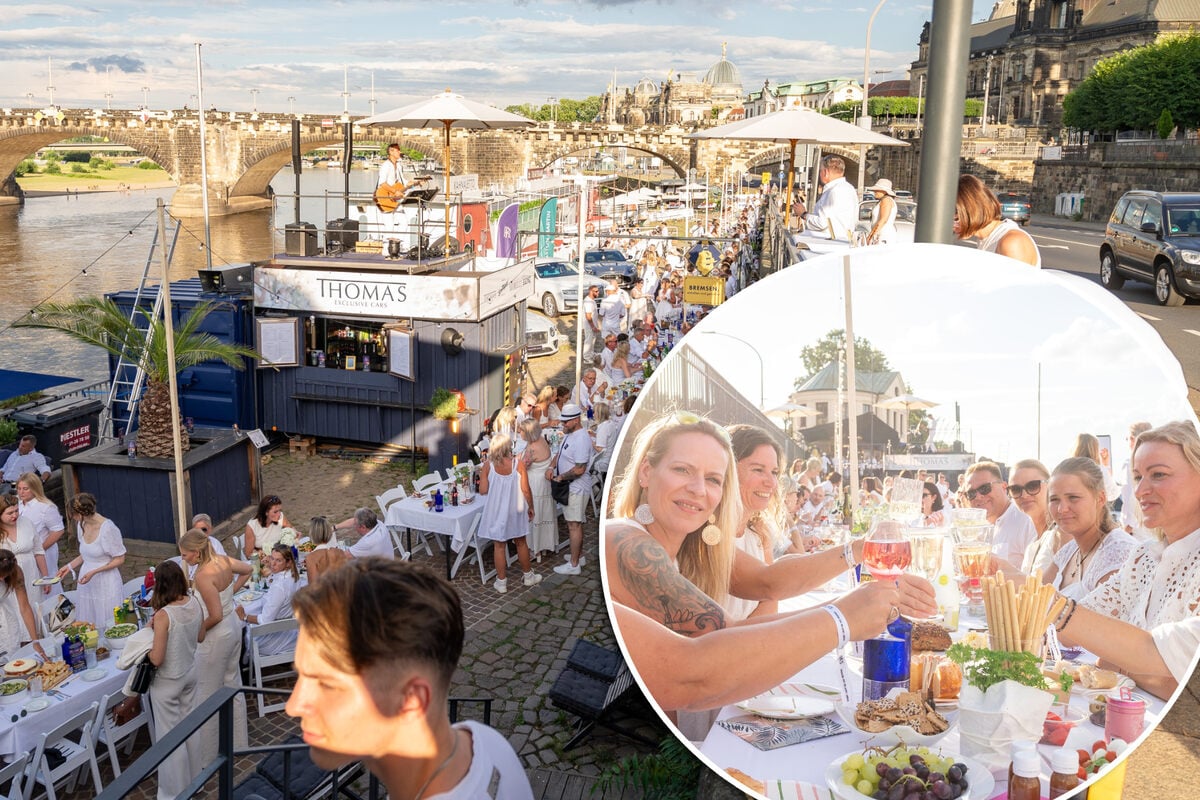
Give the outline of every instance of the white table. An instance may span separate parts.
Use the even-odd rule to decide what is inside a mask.
[[[441,513],[426,507],[424,497],[408,497],[391,505],[386,512],[384,523],[388,528],[418,529],[448,537],[450,546],[446,548],[446,569],[447,579],[452,579],[452,559],[451,550],[456,553],[469,543],[467,539],[475,519],[483,510],[488,496],[476,494],[470,503],[453,506],[446,502]]]
[[[870,736],[856,731],[768,751],[760,750],[715,723],[701,745],[703,754],[721,768],[736,768],[756,778],[801,781],[820,786],[825,786],[824,773],[829,764],[841,756],[860,751]],[[787,681],[815,683],[841,689],[841,683],[836,656],[829,653]],[[837,594],[825,591],[816,591],[780,604],[782,610],[797,610],[817,606],[832,599]],[[855,703],[861,699],[862,667],[860,659],[847,657],[849,691]],[[1068,746],[1079,736],[1088,742],[1080,747],[1089,748],[1092,741],[1105,738],[1102,727],[1094,726],[1085,718],[1072,733]],[[1164,703],[1143,690],[1134,690],[1147,699],[1146,729],[1153,727],[1162,716]],[[948,753],[960,753],[958,731],[954,727],[936,746]],[[1049,755],[1056,747],[1040,744],[1037,749],[1043,760],[1042,779],[1044,786],[1049,777]],[[997,786],[992,795],[1003,797],[1007,787],[1006,770],[993,774]],[[1071,694],[1071,707],[1087,711],[1087,697],[1078,690]],[[748,713],[732,705],[722,708],[718,720]],[[964,616],[960,623],[960,633],[983,622]]]
[[[42,695],[51,702],[49,708],[18,718],[17,722],[12,722],[12,715],[18,714],[32,698],[27,693],[22,700],[11,704],[0,705],[0,756],[7,757],[36,748],[41,734],[53,729],[84,709],[124,686],[128,673],[115,667],[119,652],[112,651],[107,659],[97,661],[97,667],[105,671],[104,677],[95,681],[86,681],[77,673]],[[29,657],[34,653],[30,645],[16,653],[12,658]],[[43,643],[49,654],[51,645]]]

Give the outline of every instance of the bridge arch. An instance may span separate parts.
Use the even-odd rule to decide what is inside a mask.
[[[181,181],[170,158],[146,140],[135,136],[123,135],[121,129],[84,126],[64,126],[40,125],[34,128],[25,128],[13,130],[0,130],[0,175],[12,175],[21,161],[33,156],[38,150],[66,139],[86,136],[104,138],[110,143],[130,146],[141,155],[162,167],[177,185]]]
[[[230,199],[241,197],[265,197],[271,180],[291,162],[291,145],[290,140],[273,142],[247,155],[242,164],[244,171],[231,188],[229,194]],[[420,151],[428,159],[441,163],[444,154],[440,149],[432,148],[427,140],[409,139],[392,136],[378,137],[381,148],[392,142],[397,142],[403,148]],[[301,153],[306,153],[322,147],[331,147],[344,144],[344,137],[340,133],[325,135],[301,135]],[[361,141],[361,133],[355,134]],[[367,141],[377,140],[373,137]]]
[[[750,157],[747,162],[746,171],[753,174],[764,171],[775,172],[781,161],[786,165],[789,149],[787,145],[773,145]],[[839,155],[846,161],[845,178],[852,183],[856,183],[859,171],[859,156],[857,151],[843,147],[825,145],[821,150],[821,155]],[[803,148],[798,144],[796,170],[802,184],[805,178],[798,174],[806,168],[802,161]]]

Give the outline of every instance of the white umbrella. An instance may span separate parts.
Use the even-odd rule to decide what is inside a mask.
[[[785,220],[790,219],[795,150],[798,143],[817,144],[908,146],[906,142],[856,126],[806,108],[789,108],[783,110],[742,120],[691,134],[689,138],[711,138],[771,141],[789,144],[789,166]]]
[[[450,127],[474,129],[515,128],[534,126],[536,123],[522,116],[467,99],[447,89],[437,96],[360,120],[357,125],[368,126],[374,125],[407,128],[443,127],[444,136],[445,202],[449,204],[450,160]],[[449,210],[447,206],[445,216],[446,244],[449,244]]]
[[[817,412],[803,405],[788,402],[764,412],[767,416],[776,417],[789,418],[794,415],[809,417],[817,416]]]
[[[899,409],[903,408],[906,412],[911,409],[928,409],[937,407],[940,403],[924,399],[911,394],[903,394],[881,401],[875,405],[880,408],[891,409]]]

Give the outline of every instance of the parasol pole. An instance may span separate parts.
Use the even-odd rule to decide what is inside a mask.
[[[181,438],[179,397],[176,376],[177,370],[170,290],[170,278],[169,274],[170,258],[166,242],[165,217],[165,209],[163,201],[160,197],[157,201],[159,237],[163,274],[160,289],[163,296],[164,331],[166,340],[168,371],[167,381],[168,385],[171,417],[175,480],[176,507],[178,519],[177,538],[187,531],[187,512]]]
[[[450,227],[449,223],[450,205],[450,130],[453,120],[442,120],[444,127],[444,184],[445,188],[444,207],[444,224],[445,236],[443,246],[443,258],[449,257],[449,233]]]

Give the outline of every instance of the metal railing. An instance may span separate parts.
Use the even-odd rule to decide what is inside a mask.
[[[221,800],[230,800],[234,797],[235,759],[239,756],[278,753],[284,753],[282,793],[284,800],[292,800],[291,754],[307,750],[309,745],[301,743],[261,746],[235,750],[233,742],[234,699],[242,693],[289,695],[291,690],[222,687],[168,732],[160,733],[155,743],[98,794],[97,800],[119,800],[128,796],[140,787],[161,764],[213,717],[217,716],[218,736],[218,753],[216,759],[206,766],[177,797],[186,799],[196,797],[215,776],[217,783],[217,797]],[[358,761],[330,773],[329,777],[314,790],[303,796],[310,798],[316,796],[334,798],[340,794],[359,800],[365,799],[350,788],[350,784],[362,777],[365,771]],[[382,795],[380,784],[373,775],[369,775],[366,800],[378,800]]]

